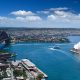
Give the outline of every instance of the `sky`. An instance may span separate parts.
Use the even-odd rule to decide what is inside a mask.
[[[0,0],[0,27],[19,27],[34,28],[80,28],[80,0]]]

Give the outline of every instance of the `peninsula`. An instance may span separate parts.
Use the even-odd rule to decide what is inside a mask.
[[[58,43],[56,42],[61,43],[69,43],[70,42],[68,38],[67,37],[73,33],[71,32],[75,30],[73,29],[65,29],[61,28],[63,29],[59,28],[61,29],[57,28],[0,28],[0,31],[6,31],[8,35],[9,34],[11,37],[11,42],[15,43],[16,42],[53,42]]]

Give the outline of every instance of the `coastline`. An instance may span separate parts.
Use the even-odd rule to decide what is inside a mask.
[[[35,43],[33,42],[40,43],[70,43],[69,39],[67,38],[61,38],[49,39],[50,38],[46,39],[41,39],[43,40],[39,39],[33,39],[35,38],[31,39],[28,39],[28,38],[24,40],[25,39],[20,38],[22,39],[19,38],[18,40],[16,37],[15,41],[13,38],[11,41],[11,43],[24,42],[30,42]]]

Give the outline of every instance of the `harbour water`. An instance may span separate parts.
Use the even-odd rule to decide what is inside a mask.
[[[71,43],[65,43],[59,44],[61,43],[54,43],[56,44],[52,43],[19,43],[11,45],[8,49],[9,51],[17,54],[17,55],[16,59],[20,59],[27,58],[29,59],[34,63],[44,72],[48,75],[48,80],[80,80],[80,59],[79,55],[74,54],[71,52],[70,51],[71,48],[73,48],[73,46],[76,42],[80,41],[80,37],[78,36],[74,38],[74,35],[73,37],[69,37],[69,38],[71,41]],[[60,49],[56,49],[52,48],[56,45],[60,47]]]

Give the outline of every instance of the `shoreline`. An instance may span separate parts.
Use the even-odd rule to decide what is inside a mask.
[[[36,43],[70,43],[70,40],[66,38],[58,38],[60,39],[56,38],[56,40],[50,40],[44,39],[46,40],[42,39],[44,40],[34,39],[30,40],[24,39],[26,40],[22,39],[24,40],[16,39],[18,40],[13,39],[12,38],[11,43],[24,42],[28,43],[27,42],[34,43],[38,42]]]
[[[80,51],[78,51],[71,49],[70,51],[76,54],[80,54]]]

